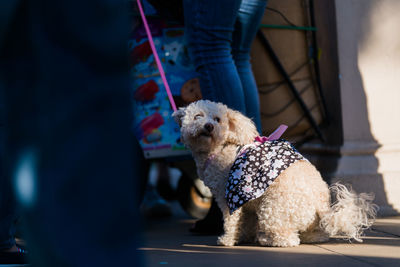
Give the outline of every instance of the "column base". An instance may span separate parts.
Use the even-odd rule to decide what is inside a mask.
[[[348,142],[340,146],[329,146],[319,143],[311,143],[305,144],[300,148],[301,153],[313,163],[318,169],[325,180],[330,184],[338,182],[351,186],[356,192],[374,193],[375,197],[374,203],[380,207],[378,214],[380,216],[388,216],[399,215],[400,207],[400,197],[398,193],[396,195],[396,189],[400,188],[400,164],[388,164],[388,162],[395,162],[395,158],[400,159],[400,149],[392,149],[389,151],[386,146],[382,146],[374,142],[367,143],[363,142]]]

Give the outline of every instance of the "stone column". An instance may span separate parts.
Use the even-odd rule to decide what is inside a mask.
[[[320,62],[322,85],[326,97],[330,123],[325,129],[326,143],[311,142],[303,146],[302,150],[317,166],[329,182],[341,181],[352,186],[358,192],[373,192],[375,196],[375,203],[380,206],[379,214],[383,216],[398,214],[400,210],[400,142],[398,138],[400,131],[400,39],[397,28],[400,22],[397,12],[400,8],[400,1],[396,0],[334,0],[315,1],[318,32],[318,42],[322,52]]]

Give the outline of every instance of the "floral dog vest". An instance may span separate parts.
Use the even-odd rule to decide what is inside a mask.
[[[287,141],[282,140],[267,141],[261,142],[257,141],[242,148],[232,166],[229,173],[228,181],[226,185],[226,193],[225,195],[231,214],[242,205],[249,201],[257,198],[261,196],[280,174],[280,173],[286,169],[293,163],[299,160],[306,160],[303,156],[297,152],[295,148]]]

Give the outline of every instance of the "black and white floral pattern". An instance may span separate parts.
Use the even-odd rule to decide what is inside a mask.
[[[299,160],[306,160],[303,156],[297,152],[295,148],[287,141],[282,140],[266,141],[262,143],[256,142],[241,149],[237,157],[230,170],[228,181],[226,185],[226,198],[231,213],[247,202],[260,197],[281,173],[293,163]]]

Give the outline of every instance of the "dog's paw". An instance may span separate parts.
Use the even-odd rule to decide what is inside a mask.
[[[262,246],[282,247],[294,247],[299,245],[300,243],[300,239],[295,235],[294,235],[287,237],[276,236],[273,238],[267,238],[269,237],[262,235],[264,236],[259,236],[257,242]]]
[[[285,237],[280,237],[278,236],[273,239],[271,245],[275,247],[294,247],[299,245],[300,243],[300,239],[295,235],[291,236]]]
[[[217,245],[222,246],[234,246],[236,242],[235,241],[234,239],[229,237],[225,235],[223,235],[219,237],[218,236]]]
[[[297,240],[279,240],[281,241],[276,241],[272,242],[272,246],[277,247],[294,247],[299,246],[300,242]]]

